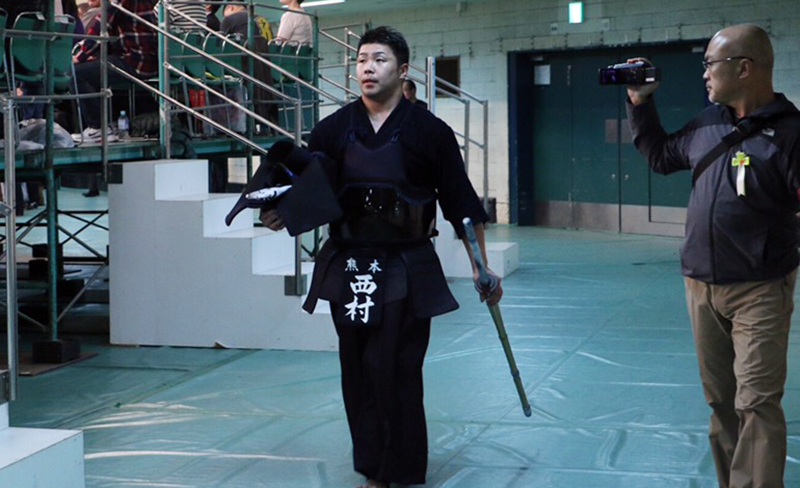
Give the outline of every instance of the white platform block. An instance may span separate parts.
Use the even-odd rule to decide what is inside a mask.
[[[463,243],[457,236],[453,227],[448,221],[441,218],[436,222],[439,233],[435,241],[435,247],[441,261],[444,272],[447,277],[460,278],[472,278],[472,268]],[[502,278],[512,274],[519,266],[519,251],[517,243],[509,242],[486,242],[486,250],[489,268]],[[440,209],[437,215],[441,215]]]
[[[8,427],[8,404],[2,404],[0,408],[0,487],[17,488],[85,488],[83,441],[83,433],[78,431],[19,428]]]
[[[302,297],[284,295],[284,276],[293,274],[294,240],[286,233],[253,227],[253,210],[245,210],[234,221],[231,227],[224,226],[224,218],[239,196],[207,194],[207,163],[203,161],[177,161],[162,160],[122,164],[122,184],[109,184],[110,308],[110,337],[113,344],[308,350],[336,350],[337,340],[327,307],[321,304],[313,316],[301,310]],[[309,281],[313,267],[303,267]]]

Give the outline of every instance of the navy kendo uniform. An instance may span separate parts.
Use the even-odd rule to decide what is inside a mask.
[[[375,134],[363,103],[360,98],[318,123],[312,132],[309,147],[325,170],[342,210],[342,218],[330,224],[330,237],[317,256],[311,288],[304,309],[312,313],[319,297],[330,302],[339,341],[343,395],[354,448],[354,469],[368,477],[379,481],[407,484],[424,484],[427,464],[427,436],[423,402],[422,366],[429,339],[431,317],[455,310],[459,306],[449,290],[431,239],[435,234],[437,199],[445,216],[463,236],[462,218],[469,217],[478,224],[489,220],[465,172],[460,150],[451,128],[429,112],[403,99]]]

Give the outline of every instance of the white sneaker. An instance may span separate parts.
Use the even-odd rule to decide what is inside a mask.
[[[90,128],[85,129],[81,134],[72,134],[73,141],[77,143],[84,142],[100,142],[102,138],[102,131],[98,128]],[[118,140],[118,136],[115,134],[113,129],[109,126],[107,133],[107,142],[114,142]]]

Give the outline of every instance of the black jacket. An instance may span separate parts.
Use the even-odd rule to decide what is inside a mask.
[[[798,266],[798,230],[796,213],[800,208],[798,204],[798,189],[800,185],[800,111],[780,93],[775,101],[753,112],[748,117],[763,121],[762,129],[733,147],[712,163],[696,182],[688,203],[685,241],[681,250],[681,265],[683,275],[705,282],[715,284],[776,279],[787,274]],[[690,170],[732,130],[737,121],[732,108],[720,105],[710,106],[676,133],[666,134],[660,123],[654,101],[650,101],[637,106],[628,103],[627,109],[635,145],[646,157],[651,168],[658,173],[667,174],[680,170]],[[737,168],[731,163],[739,151],[751,160],[745,171],[745,195],[738,197],[736,186]]]

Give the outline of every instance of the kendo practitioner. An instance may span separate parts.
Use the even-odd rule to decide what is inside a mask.
[[[449,290],[431,239],[435,234],[436,200],[466,245],[461,219],[471,217],[485,259],[483,224],[489,219],[469,181],[454,133],[443,121],[403,97],[402,84],[408,70],[409,49],[403,36],[391,28],[379,27],[365,33],[357,46],[357,76],[362,96],[318,123],[310,136],[309,153],[298,148],[279,160],[293,175],[303,172],[303,160],[320,160],[341,208],[343,216],[330,224],[330,237],[318,254],[305,310],[312,313],[319,298],[329,300],[338,337],[344,404],[353,444],[354,468],[368,479],[357,488],[387,488],[392,484],[424,484],[427,465],[427,433],[423,402],[422,366],[429,339],[431,318],[459,307]],[[260,220],[272,230],[281,230],[291,217],[279,208],[261,211]],[[493,290],[479,290],[482,300],[495,305],[502,297],[500,281]]]

